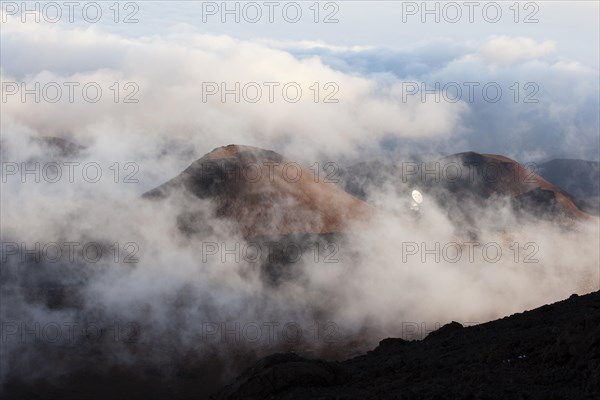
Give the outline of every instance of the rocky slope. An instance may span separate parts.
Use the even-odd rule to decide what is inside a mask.
[[[573,196],[574,200],[578,207],[587,212],[596,215],[600,215],[600,163],[575,159],[555,159],[550,161],[540,164],[537,172],[546,179],[564,190]]]
[[[176,192],[183,192],[199,198],[213,200],[217,208],[217,215],[236,221],[243,236],[247,238],[308,233],[313,234],[323,234],[347,231],[352,223],[367,220],[375,211],[364,202],[347,193],[332,183],[328,183],[318,179],[311,171],[293,162],[274,152],[248,146],[229,145],[214,150],[192,164],[178,176],[161,186],[143,195],[151,199],[164,198]]]
[[[218,393],[217,399],[538,399],[600,399],[600,291],[583,296],[574,295],[567,300],[480,325],[465,328],[454,321],[431,333],[423,341],[407,341],[392,338],[381,341],[377,348],[365,355],[341,362],[306,359],[294,354],[276,354],[261,360],[237,378],[235,382]]]
[[[484,154],[470,152],[457,154],[441,160],[442,168],[449,163],[464,165],[460,179],[452,180],[453,177],[449,171],[447,179],[443,182],[446,188],[455,193],[467,193],[485,198],[493,196],[508,196],[512,198],[515,208],[524,210],[534,214],[548,214],[573,218],[587,217],[575,204],[571,196],[533,171],[511,159],[500,155]]]
[[[499,207],[507,200],[519,215],[555,220],[562,223],[590,217],[575,204],[570,195],[528,168],[504,156],[468,152],[456,154],[439,160],[411,165],[389,166],[382,163],[358,165],[343,172],[339,186],[319,178],[310,170],[274,152],[249,146],[229,145],[214,150],[192,164],[178,176],[143,196],[150,199],[162,199],[175,194],[184,194],[192,198],[210,199],[216,207],[216,216],[234,221],[245,238],[270,237],[299,234],[317,235],[346,232],[358,222],[368,221],[376,211],[364,201],[368,199],[368,192],[390,181],[400,191],[406,191],[407,209],[410,191],[416,187],[423,192],[426,198],[435,200],[457,224],[468,230],[476,229],[477,222],[472,214],[474,204],[483,209]],[[194,232],[201,223],[195,215],[180,216],[180,227],[187,232]]]
[[[561,221],[585,218],[590,216],[581,210],[574,201],[571,195],[524,165],[504,156],[469,152],[465,152],[426,162],[404,162],[391,165],[381,162],[356,164],[342,171],[342,185],[348,192],[368,201],[369,193],[388,182],[409,193],[413,188],[418,188],[428,199],[432,199],[448,212],[450,218],[458,222],[470,221],[474,204],[482,208],[502,207],[502,201],[508,200],[515,211],[524,216],[531,216]]]

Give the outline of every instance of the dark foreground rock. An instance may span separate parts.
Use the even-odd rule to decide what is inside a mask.
[[[421,341],[405,341],[401,339],[384,339],[374,351],[343,362],[333,362],[305,359],[293,354],[278,354],[263,359],[218,393],[216,399],[600,399],[600,291],[583,296],[573,296],[567,300],[477,326],[463,327],[455,322],[444,326]]]

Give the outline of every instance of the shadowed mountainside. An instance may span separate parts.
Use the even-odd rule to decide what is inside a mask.
[[[583,296],[574,295],[567,300],[472,327],[465,327],[455,322],[448,324],[433,332],[420,342],[389,338],[381,341],[378,347],[365,355],[341,362],[307,359],[294,354],[276,354],[263,359],[247,370],[217,395],[217,399],[488,399],[595,399],[600,397],[600,291]]]
[[[573,196],[575,202],[582,210],[595,215],[600,215],[600,163],[575,159],[555,159],[539,165],[538,173],[546,179],[564,190]]]
[[[342,185],[346,190],[360,198],[367,200],[369,192],[379,187],[386,182],[390,182],[396,187],[407,189],[418,188],[428,198],[432,198],[443,208],[447,210],[450,218],[455,221],[470,221],[473,205],[494,207],[496,202],[508,198],[514,210],[521,214],[560,220],[583,218],[589,218],[575,203],[570,195],[525,166],[505,156],[468,152],[453,155],[434,161],[414,163],[409,162],[393,165],[387,165],[381,162],[357,164],[342,171]]]
[[[577,207],[570,195],[526,167],[507,157],[469,152],[449,156],[437,161],[416,164],[410,168],[380,164],[362,164],[346,169],[342,177],[344,191],[334,184],[318,179],[313,172],[275,152],[248,146],[231,145],[214,150],[192,164],[178,176],[144,195],[145,199],[158,199],[183,192],[202,199],[214,200],[217,216],[231,219],[237,223],[242,234],[246,238],[307,233],[320,234],[347,231],[354,222],[369,220],[376,210],[354,195],[365,198],[369,190],[390,179],[400,190],[418,188],[447,210],[452,219],[469,221],[472,203],[482,206],[494,205],[495,200],[509,198],[513,208],[520,213],[551,219],[566,220],[590,217]],[[194,216],[186,216],[181,223],[183,230],[194,231]]]
[[[178,176],[161,186],[145,194],[145,198],[153,199],[164,198],[175,192],[183,191],[202,199],[211,198],[217,206],[217,216],[231,219],[236,221],[243,236],[249,238],[264,236],[299,234],[305,233],[322,234],[346,231],[353,222],[366,220],[375,212],[369,205],[342,190],[335,185],[318,179],[312,172],[274,152],[247,146],[229,145],[214,150],[192,164]]]

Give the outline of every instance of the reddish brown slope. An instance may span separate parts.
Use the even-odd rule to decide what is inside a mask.
[[[441,160],[442,168],[449,163],[455,163],[462,166],[462,178],[454,181],[446,180],[443,184],[452,192],[484,198],[489,198],[493,196],[507,196],[513,199],[513,203],[516,207],[525,209],[529,211],[541,211],[570,218],[589,218],[590,216],[579,209],[575,204],[570,195],[540,176],[534,171],[505,156],[470,152],[453,155]]]
[[[513,185],[508,184],[503,188],[515,196],[519,196],[536,189],[540,189],[552,192],[564,211],[572,217],[587,218],[589,215],[580,210],[575,204],[571,196],[533,171],[530,170],[515,161],[503,156],[486,154],[483,156],[504,165],[509,165],[513,176],[520,176],[525,178],[521,181],[513,180]],[[498,185],[498,189],[501,190],[502,186]]]
[[[217,215],[235,220],[238,224],[242,234],[247,237],[308,233],[318,234],[347,231],[352,223],[369,219],[374,211],[369,205],[347,193],[332,183],[327,183],[315,177],[314,173],[274,152],[248,146],[229,145],[225,147],[217,148],[194,163],[177,177],[158,188],[146,194],[146,197],[164,197],[177,188],[183,188],[201,198],[211,198],[217,203]]]

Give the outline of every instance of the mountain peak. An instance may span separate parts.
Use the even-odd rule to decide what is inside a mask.
[[[217,215],[236,221],[244,238],[302,233],[317,234],[346,232],[354,221],[368,219],[374,212],[371,206],[346,192],[334,184],[325,182],[304,166],[286,159],[276,152],[255,147],[232,145],[217,148],[193,163],[179,175],[165,184],[145,194],[147,198],[160,198],[168,196],[172,193],[182,191],[197,197],[210,199],[215,203]]]

